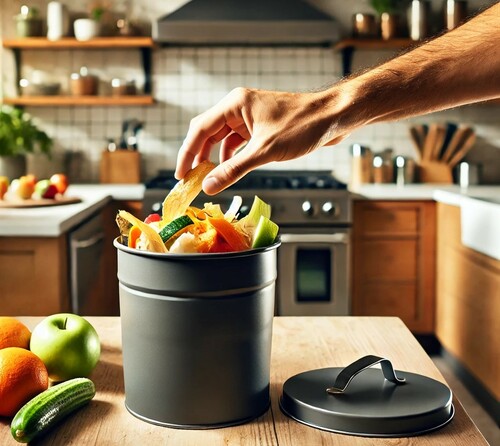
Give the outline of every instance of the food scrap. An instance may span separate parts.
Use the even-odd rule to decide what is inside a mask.
[[[158,214],[151,214],[143,221],[126,211],[119,211],[116,220],[121,236],[121,242],[131,248],[160,253],[211,253],[236,252],[248,249],[269,246],[276,240],[279,228],[271,219],[271,207],[255,195],[249,214],[238,220],[239,210],[243,202],[240,196],[235,196],[228,210],[224,213],[219,204],[205,203],[202,209],[190,205],[202,189],[203,178],[216,166],[207,160],[188,172],[184,178],[177,183],[164,200],[162,208],[162,217]]]

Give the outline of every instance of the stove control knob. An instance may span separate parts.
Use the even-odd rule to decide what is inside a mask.
[[[324,203],[323,204],[321,209],[323,214],[331,216],[335,215],[337,210],[336,206],[332,203],[332,202],[328,201]]]
[[[312,216],[314,213],[314,209],[311,202],[307,200],[302,203],[302,209],[304,214],[308,216]]]

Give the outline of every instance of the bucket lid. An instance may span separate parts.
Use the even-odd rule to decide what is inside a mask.
[[[454,415],[451,390],[444,384],[428,377],[408,372],[394,371],[391,362],[384,358],[371,355],[361,358],[345,368],[326,368],[304,372],[291,377],[284,383],[280,406],[284,413],[299,422],[319,429],[346,434],[375,437],[404,437],[422,434],[439,428],[450,422]],[[370,367],[379,363],[382,370]]]

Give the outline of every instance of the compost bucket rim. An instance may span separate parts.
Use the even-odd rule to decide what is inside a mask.
[[[281,245],[281,241],[279,237],[273,244],[262,248],[254,248],[241,251],[217,253],[159,253],[131,248],[118,241],[119,237],[116,237],[113,242],[113,245],[118,249],[129,254],[153,258],[186,259],[195,260],[197,259],[204,260],[212,258],[230,258],[251,256],[276,249]]]

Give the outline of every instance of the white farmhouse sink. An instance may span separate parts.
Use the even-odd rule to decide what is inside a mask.
[[[496,259],[500,261],[500,197],[477,198],[475,197],[462,197],[460,201],[461,211],[461,237],[463,245]]]

